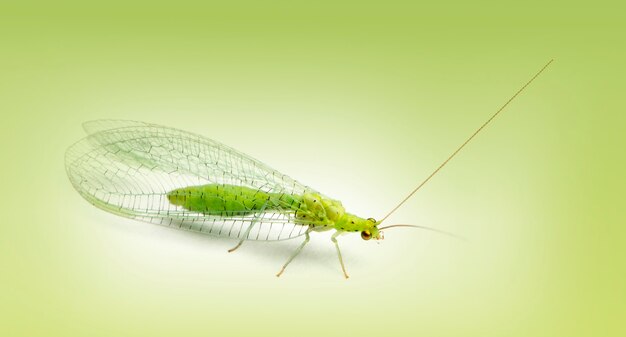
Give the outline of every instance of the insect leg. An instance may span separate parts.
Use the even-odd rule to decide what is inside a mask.
[[[340,264],[343,271],[344,275],[346,279],[349,278],[345,268],[340,250],[336,237],[342,233],[341,231],[337,231],[331,236],[331,240],[335,245],[337,252]]]
[[[310,237],[309,233],[311,232],[313,228],[309,228],[305,233],[305,239],[302,243],[290,257],[276,276],[280,277],[283,272],[284,272],[286,268],[296,256],[300,253],[303,248],[309,241]]]
[[[253,227],[258,221],[261,217],[266,207],[268,202],[266,201],[261,208],[258,215],[253,219],[240,240],[236,246],[228,250],[229,253],[234,251],[240,247],[248,236]]]

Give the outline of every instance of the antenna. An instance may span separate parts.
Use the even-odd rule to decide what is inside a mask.
[[[460,240],[464,240],[466,239],[462,237],[453,233],[445,231],[430,227],[417,225],[403,224],[393,224],[395,225],[390,225],[378,228],[381,231],[385,229],[397,227],[405,227],[416,228],[420,229],[427,230],[441,234],[443,234]]]
[[[483,124],[463,143],[424,180],[379,222],[379,224],[383,222],[393,213],[409,199],[424,185],[436,174],[454,157],[481,131],[522,92],[528,86],[555,60],[551,59],[527,82],[512,96]]]

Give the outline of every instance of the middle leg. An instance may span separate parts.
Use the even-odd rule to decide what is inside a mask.
[[[290,257],[286,263],[283,266],[276,276],[280,277],[283,272],[284,272],[286,268],[296,256],[300,253],[304,246],[308,243],[310,239],[310,235],[309,235],[313,228],[309,228],[305,233],[305,239],[302,243]]]
[[[259,220],[263,215],[263,213],[268,203],[269,202],[265,202],[261,208],[258,215],[253,219],[236,246],[228,250],[229,254],[230,253],[234,251],[240,247],[247,238],[253,227]]]

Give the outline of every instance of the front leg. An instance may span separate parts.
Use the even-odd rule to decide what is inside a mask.
[[[342,233],[342,231],[337,231],[331,236],[331,240],[335,245],[339,260],[342,270],[346,279],[349,278],[345,268],[340,250],[336,237]]]

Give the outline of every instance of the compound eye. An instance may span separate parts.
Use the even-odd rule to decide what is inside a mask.
[[[362,239],[365,240],[370,240],[371,238],[372,237],[370,232],[368,231],[362,231],[361,234]]]
[[[373,222],[371,223],[376,223],[376,220],[373,218],[369,218],[366,220]]]

